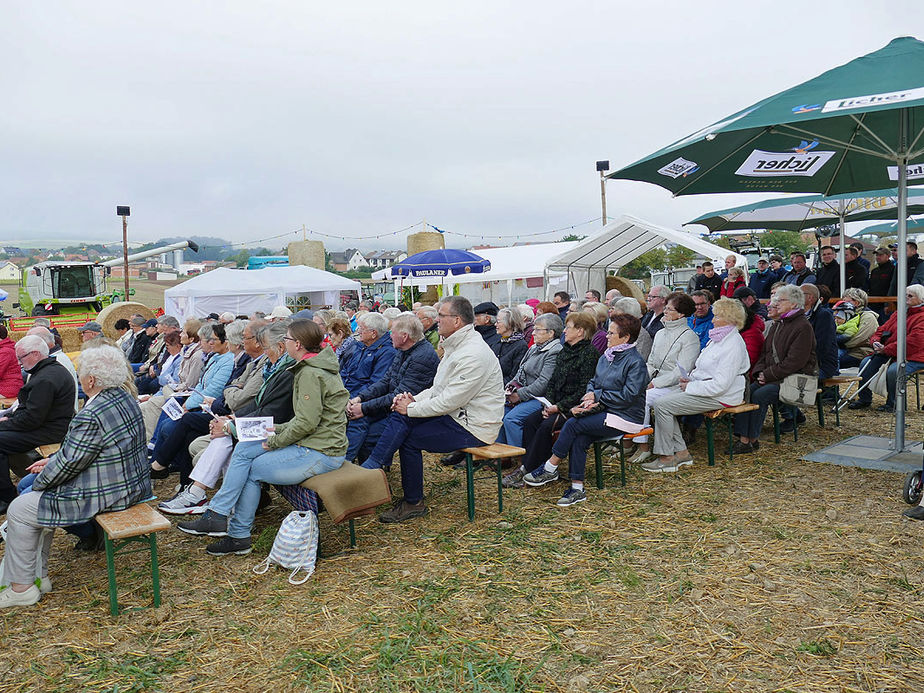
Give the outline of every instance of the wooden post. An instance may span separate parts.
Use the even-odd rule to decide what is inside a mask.
[[[128,257],[127,234],[127,219],[126,215],[122,215],[123,237],[123,251],[124,273],[124,301],[129,301],[129,266]]]

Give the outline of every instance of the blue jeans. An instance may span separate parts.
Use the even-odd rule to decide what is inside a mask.
[[[414,418],[394,412],[389,417],[378,443],[362,467],[375,468],[389,465],[395,452],[400,451],[402,485],[405,501],[411,504],[417,504],[423,500],[423,466],[422,451],[439,452],[450,452],[469,447],[479,447],[487,444],[478,439],[449,416]]]
[[[886,356],[879,354],[873,354],[862,360],[861,368],[865,365],[860,386],[865,385],[881,368],[889,360]],[[889,365],[886,373],[887,387],[888,392],[886,401],[886,405],[894,407],[898,364],[894,362]],[[924,368],[924,362],[906,360],[906,377]],[[858,401],[868,404],[872,402],[872,391],[868,388],[864,388],[858,395]]]
[[[734,427],[735,435],[753,440],[759,439],[760,433],[766,418],[767,410],[770,405],[779,401],[780,383],[768,383],[763,385],[752,384],[751,393],[751,403],[760,407],[756,410],[735,416]]]
[[[839,350],[839,364],[840,368],[848,368],[858,366],[861,364],[861,359],[851,356],[846,349],[840,348]]]
[[[353,419],[348,421],[346,433],[348,441],[348,448],[346,454],[346,459],[352,461],[361,456],[368,456],[377,443],[386,425],[387,417],[375,418],[364,416],[358,419]]]
[[[523,428],[525,420],[532,414],[541,410],[542,406],[536,399],[530,399],[514,405],[505,405],[505,413],[502,427],[496,442],[503,443],[522,448],[523,442]]]
[[[275,450],[264,450],[260,441],[239,442],[234,450],[220,489],[211,500],[208,506],[211,511],[224,516],[231,515],[228,526],[228,535],[235,538],[248,538],[260,497],[260,482],[287,485],[298,484],[311,477],[340,468],[344,461],[344,456],[331,457],[310,448],[294,445]]]
[[[605,425],[606,412],[602,412],[583,417],[568,419],[562,428],[558,438],[552,448],[552,453],[563,460],[566,456],[569,461],[569,476],[571,480],[584,482],[585,477],[587,450],[591,443],[597,440],[614,437],[622,433],[618,430]]]

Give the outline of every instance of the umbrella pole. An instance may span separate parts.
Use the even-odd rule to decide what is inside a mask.
[[[897,274],[897,340],[896,361],[898,370],[896,381],[895,404],[895,429],[894,448],[897,453],[903,451],[905,446],[905,402],[907,313],[906,289],[908,285],[907,264],[905,253],[907,237],[907,177],[908,155],[907,143],[908,109],[901,109],[899,137],[900,141],[898,161],[898,203],[897,208],[899,261],[896,266]]]
[[[842,198],[839,202],[839,225],[840,239],[838,255],[839,265],[840,296],[842,297],[846,288],[845,248],[845,237],[846,239],[845,229],[846,201]]]

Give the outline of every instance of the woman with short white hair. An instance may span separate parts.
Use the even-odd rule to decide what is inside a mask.
[[[79,381],[89,400],[72,420],[60,449],[49,457],[35,463],[28,470],[37,474],[30,490],[13,500],[7,512],[8,525],[2,582],[10,586],[0,591],[0,608],[33,605],[51,589],[47,565],[54,529],[88,522],[100,513],[123,510],[152,496],[146,457],[144,425],[138,403],[121,387],[125,379],[126,363],[124,353],[117,347],[105,345],[83,351],[79,366]]]

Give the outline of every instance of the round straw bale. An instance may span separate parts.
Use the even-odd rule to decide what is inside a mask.
[[[119,335],[114,328],[115,322],[123,318],[127,320],[135,313],[142,315],[147,319],[154,318],[155,316],[154,312],[143,303],[130,301],[128,302],[119,302],[111,304],[100,311],[96,319],[103,328],[103,334],[110,339],[117,339]]]
[[[633,281],[617,276],[607,276],[605,289],[608,291],[612,289],[617,289],[623,296],[635,298],[644,304],[645,300],[645,295]]]

